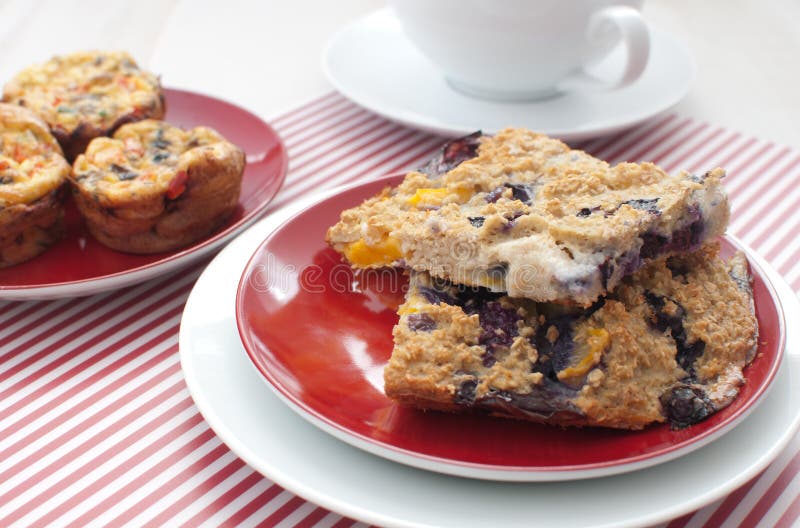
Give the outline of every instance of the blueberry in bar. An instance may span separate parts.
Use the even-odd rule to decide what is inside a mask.
[[[357,268],[403,266],[460,284],[479,287],[541,302],[555,301],[588,306],[613,289],[624,278],[655,257],[689,252],[724,232],[729,216],[728,202],[720,182],[725,172],[718,168],[702,175],[683,173],[671,175],[651,163],[621,163],[613,166],[554,139],[523,129],[506,129],[493,136],[474,134],[445,145],[443,151],[420,170],[408,173],[398,187],[388,188],[358,206],[343,212],[339,222],[327,231],[327,242]]]
[[[633,274],[624,278],[619,287],[587,308],[515,298],[480,287],[462,287],[422,272],[411,272],[409,289],[394,331],[395,346],[384,374],[386,395],[400,402],[421,408],[449,411],[477,411],[549,424],[639,429],[653,423],[668,423],[679,429],[699,422],[733,402],[744,380],[742,370],[754,357],[757,344],[757,324],[753,311],[749,272],[744,256],[739,254],[724,263],[714,242],[690,254],[654,259]]]
[[[214,231],[228,219],[237,206],[245,163],[243,151],[209,127],[200,127],[184,130],[163,121],[145,120],[121,126],[111,138],[103,137],[93,139],[86,151],[75,160],[70,178],[74,198],[90,232],[99,242],[113,249],[134,253],[154,253],[174,250],[192,243]]]
[[[69,165],[63,157],[61,148],[43,121],[27,109],[13,105],[0,103],[0,268],[17,264],[30,259],[42,253],[62,237],[64,230],[63,220],[64,184],[70,171]]]
[[[134,60],[125,52],[89,51],[54,57],[45,63],[31,66],[18,73],[3,89],[3,101],[27,107],[44,119],[61,145],[68,160],[72,161],[82,152],[93,138],[110,134],[123,124],[147,118],[160,118],[164,116],[164,101],[159,79],[151,73],[141,70]]]

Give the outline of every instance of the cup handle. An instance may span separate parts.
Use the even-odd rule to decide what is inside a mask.
[[[630,84],[641,76],[647,64],[650,51],[650,34],[646,23],[638,10],[625,6],[611,6],[600,10],[593,14],[589,21],[586,32],[586,38],[590,43],[599,41],[607,36],[609,32],[617,30],[621,35],[623,44],[626,49],[627,59],[623,74],[617,79],[612,81],[600,79],[583,71],[574,74],[561,81],[558,86],[561,91],[586,91],[613,90],[621,88]]]

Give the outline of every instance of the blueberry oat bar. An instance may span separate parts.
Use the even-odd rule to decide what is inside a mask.
[[[389,188],[358,206],[343,212],[340,221],[328,231],[327,241],[355,267],[404,266],[464,285],[485,287],[493,291],[543,302],[554,301],[588,306],[617,285],[621,280],[655,257],[692,251],[725,231],[729,213],[727,199],[719,183],[725,172],[719,168],[702,175],[685,173],[670,175],[651,163],[623,163],[613,166],[553,139],[522,129],[506,129],[494,136],[475,134],[447,144],[439,155],[419,171],[410,172],[397,188]]]
[[[384,374],[386,394],[393,399],[425,409],[454,411],[475,410],[551,424],[640,429],[652,423],[668,422],[678,429],[702,420],[731,403],[744,382],[742,370],[754,357],[758,338],[748,268],[744,255],[738,254],[725,263],[718,255],[718,246],[713,242],[690,254],[655,259],[627,278],[610,294],[586,308],[514,298],[482,288],[465,288],[420,272],[411,272],[411,284],[394,331],[395,347]]]

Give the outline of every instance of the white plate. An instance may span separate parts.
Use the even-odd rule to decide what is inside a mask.
[[[180,357],[188,387],[200,411],[220,438],[252,467],[291,492],[333,511],[370,523],[388,526],[468,526],[500,521],[503,526],[530,526],[534,518],[537,526],[639,526],[661,522],[690,512],[723,497],[759,473],[781,452],[800,426],[800,329],[790,325],[787,331],[787,356],[769,395],[742,424],[715,442],[677,460],[631,473],[588,480],[550,483],[510,483],[481,481],[442,475],[397,464],[359,450],[333,438],[302,419],[280,401],[252,365],[240,343],[234,317],[235,287],[248,259],[266,235],[306,203],[301,202],[254,225],[219,254],[200,277],[187,302],[180,329]],[[800,318],[800,303],[784,281],[763,261],[757,257],[778,290],[788,321]]]
[[[645,72],[637,81],[623,89],[586,94],[572,93],[541,101],[516,103],[496,102],[469,97],[451,88],[440,72],[404,35],[398,21],[387,8],[352,22],[335,34],[328,43],[323,54],[323,68],[329,80],[337,90],[356,103],[399,123],[446,135],[463,135],[479,130],[491,133],[508,126],[524,127],[567,140],[576,140],[616,131],[635,125],[664,112],[676,104],[686,95],[695,76],[695,65],[688,50],[668,34],[656,29],[651,30],[651,56]],[[621,47],[592,72],[605,76],[622,70],[624,52]]]

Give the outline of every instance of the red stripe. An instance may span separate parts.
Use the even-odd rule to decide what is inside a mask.
[[[800,452],[798,452],[784,468],[766,491],[756,503],[742,522],[742,526],[755,526],[762,518],[795,477],[800,469]]]
[[[707,165],[721,152],[729,147],[741,138],[740,133],[735,133],[727,138],[716,146],[707,152],[701,159],[696,161],[696,165],[692,167],[688,167],[685,169],[695,172],[703,172],[709,169]],[[723,160],[718,160],[717,166],[721,166]],[[731,155],[729,154],[725,159],[730,159]]]
[[[138,353],[133,352],[122,357],[77,383],[59,396],[41,404],[37,408],[29,410],[16,421],[5,425],[4,429],[0,433],[0,438],[5,437],[29,425],[52,410],[61,406],[70,398],[83,394],[88,395],[90,387],[105,379],[113,373],[122,368],[138,357]],[[6,410],[9,416],[4,418],[3,422],[36,399],[47,392],[48,387],[53,388],[105,358],[105,353],[114,353],[110,348],[106,352],[93,355],[81,364],[74,367],[55,380],[48,382],[47,386],[39,388],[28,397],[17,402]],[[159,319],[150,322],[141,328],[142,331],[149,331],[170,320],[177,318],[180,314],[183,307],[179,306],[167,312]],[[153,345],[159,345],[174,336],[170,332],[174,326],[150,339],[146,344]],[[100,394],[121,382],[118,378],[95,394]],[[136,334],[131,334],[122,341],[123,345],[136,338]],[[142,353],[148,350],[143,344],[134,350]],[[0,459],[9,451],[10,447],[0,453]],[[138,366],[133,372],[139,371],[142,366]],[[13,445],[20,447],[21,440]],[[48,425],[59,423],[51,420]],[[42,431],[41,426],[37,431]]]
[[[627,152],[635,146],[639,145],[664,129],[679,117],[675,114],[671,114],[653,124],[645,125],[632,130],[617,141],[612,141],[601,148],[594,149],[597,153],[596,157],[612,162],[627,161],[627,156],[622,154]],[[615,149],[613,151],[606,153],[606,149],[611,149]]]
[[[681,166],[686,160],[720,136],[724,132],[723,129],[717,129],[701,139],[692,139],[695,143],[693,146],[684,152],[670,163],[666,165],[667,172],[672,172],[682,167]],[[708,160],[712,154],[708,153],[702,160]],[[699,161],[698,165],[702,166],[703,161]]]
[[[331,526],[331,528],[348,528],[354,525],[355,523],[356,522],[348,518],[343,517],[343,518]]]
[[[401,161],[391,166],[382,168],[380,172],[381,175],[393,173],[408,169],[410,165],[414,165],[422,160],[426,160],[430,158],[432,152],[426,151],[402,158]],[[368,170],[357,173],[335,182],[338,185],[345,185],[356,181],[362,178],[366,180],[372,170],[396,158],[392,157],[386,160],[376,164]]]
[[[84,353],[90,348],[115,335],[126,330],[130,332],[119,344],[123,345],[129,343],[145,332],[142,328],[137,329],[135,324],[153,313],[153,304],[145,304],[132,314],[87,340],[76,345],[67,352],[48,364],[44,369],[51,371],[65,364]],[[10,368],[3,374],[2,378],[8,378],[58,350],[65,349],[72,342],[86,333],[79,327],[47,346],[29,358]],[[111,318],[143,302],[163,288],[155,286],[105,314],[98,311],[93,314],[96,318],[84,317],[84,323],[89,324],[100,318]],[[38,379],[41,374],[41,369],[26,376],[0,392],[0,399],[7,397]],[[157,301],[166,306],[176,300],[184,302],[191,284],[178,288]],[[0,420],[5,420],[32,399],[28,396],[16,402],[9,407],[0,411]],[[59,376],[59,383],[84,370],[77,367],[72,367],[68,376]],[[48,387],[54,387],[59,384],[51,381],[35,391],[40,394],[46,392]],[[102,359],[103,354],[97,353],[86,359],[91,365]],[[47,332],[41,337],[34,337],[27,343],[34,343],[51,332]],[[171,313],[180,312],[183,307],[179,306],[171,309]],[[106,347],[106,353],[112,353],[116,348]],[[150,322],[146,327],[151,328],[155,326]],[[156,318],[162,322],[167,319]]]
[[[625,152],[624,161],[636,162],[641,155],[650,151],[657,145],[661,143],[692,123],[693,121],[687,118],[668,127],[667,126],[672,120],[666,121],[646,133],[634,143],[639,148],[631,152],[629,148],[635,145],[628,145],[620,146],[609,152],[599,152],[598,156],[611,162],[615,162],[624,156],[621,155]]]
[[[763,474],[763,472],[754,477],[742,486],[727,496],[706,522],[704,526],[709,528],[721,526],[750,491]]]
[[[179,372],[179,366],[176,362],[150,379],[136,386],[123,396],[119,397],[104,407],[49,442],[36,452],[28,455],[24,459],[17,461],[14,465],[0,473],[0,482],[5,481],[23,471],[48,453],[53,451],[73,437],[79,434],[112,414]],[[34,433],[25,438],[28,442],[19,441],[0,455],[0,459],[8,458],[43,434],[53,430],[43,425]],[[70,418],[77,415],[84,409],[76,406],[68,410],[60,416],[58,421],[52,421],[46,426],[55,426],[60,425]],[[175,352],[172,347],[155,358],[160,362],[169,358]],[[143,405],[133,411],[137,416],[141,416],[144,410],[157,405],[151,401],[151,406]],[[65,457],[64,460],[74,458],[82,452],[72,449],[70,458]],[[103,399],[95,399],[85,404],[86,407]],[[119,382],[120,387],[125,382]]]
[[[315,128],[321,123],[325,123],[330,120],[334,120],[338,117],[340,122],[342,122],[355,116],[363,111],[348,104],[345,104],[331,113],[325,115],[324,119],[315,120],[303,123],[299,128],[294,128],[286,134],[285,145],[290,149],[297,144],[298,141],[303,141],[302,134]],[[342,119],[342,115],[346,115],[346,117]]]
[[[27,304],[27,308],[18,311],[14,316],[10,317],[2,322],[3,326],[7,328],[17,323],[23,319],[38,311],[49,307],[51,311],[59,308],[57,306],[58,301],[54,302],[31,302]],[[25,307],[26,303],[6,302],[4,306]],[[0,337],[0,347],[9,338],[6,334],[6,337]],[[78,301],[78,299],[74,299],[70,302]]]
[[[331,167],[335,164],[348,158],[355,156],[348,164],[335,168],[336,174],[342,174],[370,159],[377,157],[384,153],[385,149],[378,148],[365,155],[356,156],[362,149],[358,148],[345,152],[330,160],[325,159],[326,167]],[[288,198],[312,186],[319,186],[322,169],[312,178],[307,178],[297,172],[292,172],[292,181],[283,188],[277,198],[275,203],[282,203]],[[391,146],[413,137],[418,133],[411,131],[403,131],[399,128],[385,135],[378,136],[368,144],[372,145],[376,142],[388,142]],[[321,179],[329,186],[333,179],[332,174],[328,178]],[[401,148],[394,155],[402,154]],[[401,131],[399,137],[394,135]],[[369,168],[361,172],[368,172]]]
[[[256,526],[261,527],[271,527],[276,525],[287,517],[306,502],[300,497],[295,496],[288,501],[270,515],[258,523]]]
[[[800,247],[798,247],[787,257],[784,259],[782,264],[776,268],[779,273],[784,276],[788,275],[798,263],[798,259],[800,259]]]
[[[139,354],[131,353],[94,374],[68,391],[64,398],[55,398],[35,411],[24,417],[16,423],[8,426],[0,434],[1,438],[26,426],[53,409],[59,408],[61,402],[79,394],[86,394],[85,399],[70,406],[61,413],[0,452],[0,460],[11,456],[50,431],[58,430],[63,424],[89,407],[125,385],[170,358],[174,347],[170,347],[134,369],[127,376],[123,376],[105,386],[92,395],[88,394],[88,388],[102,379],[110,373],[122,367],[134,359]],[[137,394],[141,394],[141,387],[151,387],[169,375],[165,372],[174,372],[175,364],[123,397],[116,398],[112,405],[88,418],[92,424],[121,407],[122,403],[133,400]],[[135,350],[143,352],[157,346],[173,337],[176,326],[172,326]],[[0,474],[0,482],[12,474],[24,469],[25,462],[31,463],[38,459],[37,452],[18,462],[12,467]],[[64,433],[39,450],[46,453],[62,443],[64,438],[70,438]],[[71,429],[71,433],[76,434],[85,428],[89,422],[85,421]]]
[[[0,522],[7,524],[15,522],[39,506],[47,504],[62,490],[69,489],[94,469],[117,454],[131,448],[141,437],[151,433],[182,412],[192,407],[192,399],[187,397],[163,413],[153,418],[114,445],[95,456],[79,468],[50,487],[43,489],[40,493],[4,518]],[[124,430],[130,422],[141,416],[145,416],[166,399],[185,390],[183,382],[178,382],[154,397],[143,405],[72,450],[60,461],[39,471],[14,489],[0,496],[0,504],[6,503],[31,488],[54,472],[67,460],[74,460],[83,454],[91,452],[95,446],[106,438],[120,430]],[[70,496],[70,502],[86,495],[87,487]],[[203,420],[198,413],[188,421],[199,423]],[[94,488],[98,481],[90,483],[90,488]],[[180,426],[171,430],[174,431],[180,430]],[[132,463],[129,468],[136,465]],[[42,521],[49,517],[45,516]]]
[[[164,497],[161,488],[168,489],[175,488],[196,475],[203,473],[203,471],[217,460],[230,452],[226,445],[221,444],[195,462],[188,468],[138,502],[120,515],[114,518],[114,524],[120,526],[129,522],[142,512],[151,507]],[[176,515],[194,503],[199,501],[218,484],[235,473],[245,465],[238,457],[177,500],[171,501],[169,505],[157,515],[145,523],[143,527],[151,526],[155,528],[162,526],[168,526],[168,521]],[[92,516],[87,516],[86,522],[97,516],[93,512]],[[125,497],[119,497],[120,501]]]
[[[203,422],[203,418],[198,412],[174,427],[166,433],[147,445],[110,471],[90,483],[37,520],[37,524],[44,526],[51,526],[55,520],[79,505],[96,493],[110,486],[121,477],[137,466],[143,464],[161,450]],[[191,398],[187,398],[174,407],[175,411],[169,410],[154,420],[152,430],[174,418],[193,405]],[[214,437],[213,431],[207,429],[187,443],[186,448],[193,450]],[[118,450],[112,448],[106,451],[105,456],[97,457],[93,463],[84,466],[86,475],[95,467],[117,454]],[[175,454],[171,454],[157,465],[165,468],[175,464]],[[130,447],[133,443],[150,431],[135,432],[128,437],[133,440],[125,446]],[[185,455],[179,449],[177,457],[180,458]],[[72,483],[77,482],[77,477]]]
[[[759,213],[754,215],[743,225],[738,227],[738,231],[743,234],[748,233],[758,224],[763,220],[763,216],[782,205],[791,205],[789,211],[796,209],[796,204],[790,204],[786,203],[786,194],[784,190],[795,185],[788,173],[800,167],[800,155],[791,161],[788,165],[777,172],[780,176],[776,186],[779,191],[774,193],[773,197],[765,203],[761,204],[757,204]],[[766,231],[770,233],[781,224],[785,223],[787,214],[783,214],[771,222],[767,228],[762,228],[762,232]],[[747,204],[749,208],[757,205],[751,202],[751,204]],[[792,230],[789,234],[796,235]],[[768,261],[772,257],[767,257]],[[789,238],[795,238],[795,235]]]
[[[236,526],[249,517],[264,505],[272,500],[283,491],[283,488],[274,484],[260,494],[253,500],[232,515],[220,524],[223,526]]]
[[[202,524],[219,511],[242,495],[258,483],[267,479],[258,473],[252,472],[238,483],[206,506],[183,524],[183,526],[190,527],[198,526]],[[241,459],[236,459],[219,473],[229,468],[234,472],[246,465]]]
[[[41,312],[36,319],[26,324],[13,332],[6,335],[0,338],[0,346],[4,346],[24,335],[31,332],[53,318],[53,309]],[[95,306],[103,301],[93,297],[88,299],[84,298],[77,298],[73,299],[63,306],[55,309],[62,313],[90,300],[92,301],[89,306]],[[17,348],[4,351],[0,358],[0,365],[1,365],[17,355],[11,352],[19,353],[20,349],[18,346]],[[60,322],[59,325],[66,325],[66,322]]]
[[[90,510],[71,522],[69,526],[80,528],[87,525],[92,519],[96,519],[122,500],[150,482],[159,482],[159,487],[133,506],[114,519],[114,525],[121,526],[124,522],[128,522],[159,500],[164,498],[166,494],[205,469],[230,450],[222,443],[177,473],[168,473],[169,469],[181,459],[215,438],[213,431],[206,429],[183,447],[120,488]],[[149,521],[145,526],[168,526],[167,521],[187,505],[186,496],[181,502],[173,502],[155,518]],[[193,495],[188,495],[190,503],[200,498],[206,491]],[[171,475],[171,479],[163,480],[157,477]],[[195,449],[188,450],[191,445]]]
[[[283,129],[291,127],[295,123],[299,122],[307,118],[310,114],[323,112],[328,108],[344,100],[337,92],[330,92],[307,105],[302,106],[275,118],[271,120],[272,126],[277,129],[279,128]]]
[[[423,137],[417,139],[411,144],[398,149],[392,154],[368,166],[361,168],[356,174],[344,177],[329,178],[325,180],[325,187],[331,187],[337,184],[341,184],[348,181],[352,181],[361,176],[369,173],[385,164],[397,159],[405,160],[401,166],[405,166],[409,161],[418,157],[415,153],[401,157],[401,155],[409,152],[426,143],[430,143],[431,139]],[[306,190],[311,186],[320,186],[319,182],[315,181],[308,182],[304,181],[304,187],[296,186],[291,189],[294,192],[290,194],[286,193],[281,194],[280,200],[276,200],[277,203],[284,203],[289,199]],[[378,149],[360,160],[356,160],[344,167],[336,170],[340,174],[347,172],[352,168],[360,165],[365,161],[376,157],[386,152]],[[393,142],[398,143],[407,139],[414,137],[415,132],[409,131]],[[382,174],[387,174],[392,171],[385,170]]]
[[[800,516],[800,496],[797,496],[792,502],[785,512],[781,516],[775,525],[775,528],[789,528],[795,526]]]
[[[764,154],[770,150],[774,146],[770,143],[766,143],[760,148],[742,161],[740,161],[738,165],[730,167],[731,173],[737,173],[744,170],[748,168],[757,160],[764,156]]]
[[[316,135],[310,136],[317,142],[305,141],[302,142],[302,149],[300,145],[289,151],[290,157],[290,171],[296,170],[297,165],[291,163],[291,160],[295,160],[318,148],[321,145],[329,145],[329,148],[319,155],[333,151],[340,147],[345,143],[337,143],[334,141],[345,138],[342,137],[348,133],[358,129],[368,123],[372,123],[374,125],[367,130],[374,130],[380,126],[388,124],[385,120],[379,118],[375,115],[364,112],[363,118],[355,121],[349,121],[345,123],[336,122],[317,131]],[[344,141],[349,142],[364,135],[363,131],[362,133],[352,138],[348,138]],[[344,123],[348,125],[343,128]]]
[[[684,528],[687,524],[694,516],[698,512],[693,512],[680,517],[675,519],[668,524],[665,528]]]
[[[757,141],[755,138],[750,138],[743,143],[738,149],[731,152],[724,158],[719,161],[719,166],[725,168],[726,172],[726,178],[731,176],[730,168],[728,167],[734,158],[735,158],[752,147]]]
[[[48,355],[53,351],[85,333],[84,328],[90,327],[91,323],[99,318],[108,319],[146,299],[152,295],[163,290],[165,285],[175,281],[175,276],[172,275],[153,284],[143,291],[110,312],[103,311],[107,302],[107,296],[89,298],[94,301],[71,316],[55,325],[45,328],[25,341],[8,350],[4,358],[0,359],[0,364],[10,357],[26,351],[33,345],[55,334],[68,327],[77,327],[74,331],[48,346],[46,350],[42,350],[14,366],[3,370],[0,374],[0,380],[8,379]],[[50,318],[46,315],[29,324],[28,334],[36,327],[44,327],[44,322]],[[180,277],[189,277],[198,271],[199,265],[194,265]],[[119,293],[115,298],[121,298],[136,290],[132,288]],[[8,395],[8,390],[3,390],[0,394],[0,400]],[[186,285],[186,290],[192,285]]]
[[[729,195],[733,198],[739,196],[743,191],[746,182],[748,191],[762,188],[769,183],[775,181],[776,177],[774,174],[768,179],[763,177],[761,173],[767,171],[777,163],[781,159],[790,153],[789,149],[785,149],[778,152],[757,168],[751,168],[749,165],[742,168],[749,173],[747,178],[741,178],[734,184],[729,186],[728,191]]]
[[[698,123],[681,135],[674,134],[667,140],[663,142],[664,144],[660,150],[654,150],[650,152],[649,161],[655,163],[659,163],[678,149],[685,145],[687,141],[703,132],[709,125],[706,123]]]
[[[318,507],[297,523],[295,524],[294,528],[312,528],[323,518],[331,512],[321,507]]]
[[[333,152],[337,152],[337,156],[331,159],[325,159],[325,165],[331,166],[340,161],[384,140],[387,140],[390,135],[404,130],[388,122],[380,122],[348,140],[346,145],[337,144],[317,154],[314,158],[310,158],[299,163],[292,167],[292,174],[299,176],[302,169],[318,161]],[[366,142],[359,144],[353,144],[357,140],[375,133],[383,128],[388,129]],[[303,179],[299,177],[288,186],[288,188],[293,187],[295,183],[300,183]],[[415,133],[411,131],[406,133],[409,137]]]

